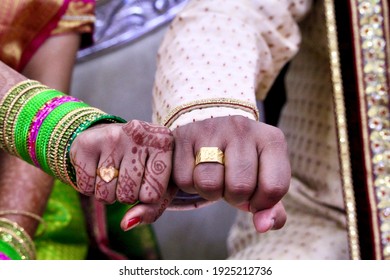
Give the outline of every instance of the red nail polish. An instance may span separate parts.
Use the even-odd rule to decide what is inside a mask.
[[[128,221],[127,226],[125,230],[126,231],[127,231],[135,227],[141,223],[141,219],[140,217],[137,217],[133,218],[129,220]]]

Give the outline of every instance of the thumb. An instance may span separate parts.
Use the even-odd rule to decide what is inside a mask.
[[[285,225],[287,218],[286,212],[284,207],[281,201],[280,201],[271,208],[259,211],[253,214],[253,223],[256,229],[259,233],[264,233],[270,230],[274,230],[282,228]]]

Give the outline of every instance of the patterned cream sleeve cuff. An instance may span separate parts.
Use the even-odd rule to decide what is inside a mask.
[[[165,126],[173,128],[189,123],[215,117],[219,117],[231,115],[242,115],[255,120],[259,120],[259,112],[256,106],[248,102],[243,102],[239,100],[223,98],[216,99],[209,99],[199,100],[181,105],[177,107],[169,113],[162,123]]]
[[[153,97],[153,121],[172,128],[191,122],[213,117],[233,115],[242,115],[255,120],[259,118],[255,99],[263,99],[283,65],[297,53],[300,37],[297,21],[309,10],[311,0],[271,0],[267,1],[255,0],[210,0],[206,1],[192,0],[177,16],[170,26],[159,49]]]

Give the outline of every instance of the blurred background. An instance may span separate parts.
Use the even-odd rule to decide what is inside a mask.
[[[152,110],[151,106],[157,50],[169,23],[175,15],[186,4],[187,0],[97,0],[97,21],[94,36],[94,45],[86,49],[80,50],[73,78],[72,89],[72,95],[76,96],[84,101],[105,111],[122,117],[128,120],[135,119],[151,121]],[[223,259],[227,257],[226,240],[229,230],[237,211],[222,201],[212,204],[199,209],[187,211],[166,211],[153,226],[164,259]]]

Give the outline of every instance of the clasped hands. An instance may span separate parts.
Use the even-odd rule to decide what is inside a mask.
[[[110,204],[116,201],[128,204],[138,203],[128,210],[122,219],[120,228],[128,230],[141,223],[148,224],[158,219],[174,198],[178,189],[191,194],[198,194],[207,200],[214,201],[222,198],[233,207],[253,213],[253,223],[258,233],[283,227],[286,221],[286,214],[281,200],[288,190],[291,174],[286,142],[283,134],[278,128],[240,116],[230,116],[209,119],[188,124],[177,128],[171,132],[168,128],[134,120],[124,124],[101,124],[87,130],[77,136],[70,149],[70,158],[76,172],[78,191],[86,195],[93,196],[98,200]],[[196,165],[196,154],[203,147],[218,147],[224,156],[224,162],[202,162]]]

